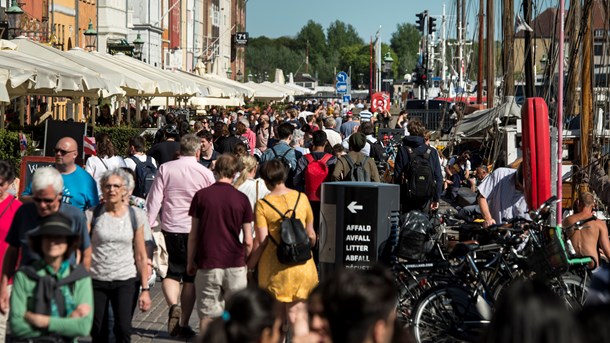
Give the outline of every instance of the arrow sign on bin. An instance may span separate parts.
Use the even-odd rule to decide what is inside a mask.
[[[357,201],[352,201],[347,207],[348,210],[353,213],[357,213],[357,210],[362,210],[363,208],[363,206],[361,205],[357,205]]]

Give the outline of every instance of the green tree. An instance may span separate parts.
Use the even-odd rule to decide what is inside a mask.
[[[354,45],[346,46],[340,49],[340,53],[341,59],[339,63],[339,69],[345,71],[349,71],[351,66],[351,72],[352,88],[355,89],[368,87],[370,70],[369,66],[370,58],[370,48],[368,44],[356,44]]]
[[[417,28],[414,24],[406,23],[401,24],[397,24],[396,31],[392,33],[390,44],[392,50],[396,53],[398,58],[395,62],[399,74],[410,73],[412,69],[416,66],[419,50],[420,34]]]
[[[326,55],[327,50],[326,37],[322,25],[311,20],[309,20],[305,26],[300,30],[296,37],[297,42],[296,46],[304,51],[309,47],[310,56],[318,54]]]
[[[329,50],[333,50],[337,51],[344,47],[355,45],[363,45],[364,42],[355,29],[350,23],[346,25],[343,21],[336,20],[330,24],[327,30],[327,38]]]

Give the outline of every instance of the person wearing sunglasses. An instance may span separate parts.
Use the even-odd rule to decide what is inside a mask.
[[[19,267],[32,264],[41,258],[36,252],[30,249],[27,236],[29,232],[39,227],[41,223],[46,217],[59,212],[68,217],[72,222],[71,226],[72,232],[81,238],[77,251],[71,254],[69,260],[71,264],[80,263],[88,270],[91,263],[91,254],[90,237],[88,231],[84,212],[74,206],[61,202],[64,185],[62,176],[58,170],[52,167],[40,167],[34,172],[31,185],[32,191],[32,202],[24,203],[16,212],[6,237],[7,248],[4,255],[0,285],[0,313],[7,313],[9,305],[8,281],[12,278]]]
[[[55,162],[54,167],[60,172],[63,179],[62,202],[73,205],[82,211],[95,206],[99,203],[99,198],[97,185],[95,179],[81,167],[76,164],[75,161],[78,155],[78,144],[72,137],[64,137],[59,140],[55,147]],[[30,183],[26,188],[22,194],[22,201],[26,202],[32,200],[32,188]]]

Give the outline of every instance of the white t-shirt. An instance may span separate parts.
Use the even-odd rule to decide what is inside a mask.
[[[136,163],[129,157],[124,159],[126,166],[134,171],[136,167]],[[148,156],[149,155],[143,154],[135,154],[137,155],[132,155],[139,159],[141,162],[145,162]],[[156,160],[152,157],[150,157],[154,166],[158,167]]]
[[[339,133],[333,129],[324,129],[323,131],[326,133],[328,142],[329,142],[331,147],[341,143],[342,141],[341,137]]]
[[[98,190],[98,194],[102,195],[100,181],[103,174],[108,170],[116,169],[117,168],[126,167],[125,161],[121,156],[117,156],[107,157],[101,158],[97,156],[92,156],[87,159],[85,170],[93,177],[97,184]]]

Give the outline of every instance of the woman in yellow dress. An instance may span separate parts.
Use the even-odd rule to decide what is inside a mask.
[[[272,294],[285,308],[284,315],[292,329],[291,334],[295,336],[305,335],[308,331],[307,312],[305,301],[318,282],[317,270],[312,256],[306,263],[295,265],[287,265],[280,263],[277,257],[277,246],[273,241],[280,242],[280,227],[281,217],[269,204],[262,200],[258,200],[255,206],[255,237],[253,251],[247,265],[252,269],[258,264],[258,278],[259,286]],[[281,161],[275,159],[267,162],[261,167],[260,174],[270,192],[264,199],[282,213],[288,212],[288,217],[292,214],[291,210],[296,209],[296,217],[303,223],[312,246],[315,245],[316,237],[313,227],[313,214],[307,196],[299,196],[299,192],[286,187],[285,182],[288,172]],[[273,240],[269,239],[268,235],[272,236]]]

